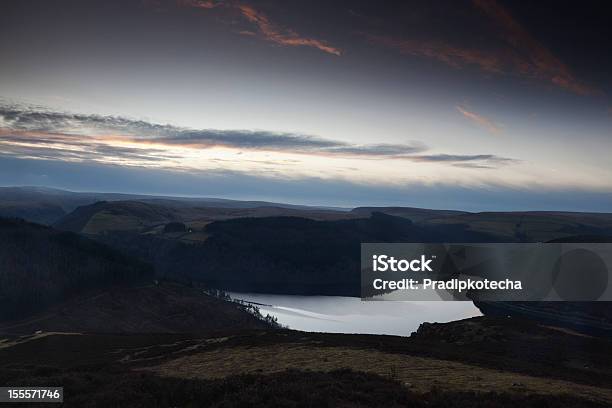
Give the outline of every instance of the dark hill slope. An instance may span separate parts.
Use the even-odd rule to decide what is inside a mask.
[[[603,301],[582,302],[563,301],[565,302],[474,302],[483,314],[491,316],[512,316],[537,321],[555,326],[561,326],[589,334],[603,335],[610,337],[612,333],[612,303]],[[578,235],[552,240],[551,243],[612,243],[612,236],[598,235]]]
[[[16,217],[43,224],[50,225],[79,206],[86,205],[102,200],[121,199],[126,199],[127,195],[115,194],[93,193],[78,193],[55,189],[38,187],[0,187],[0,216],[5,217]]]
[[[43,224],[52,225],[60,221],[62,217],[79,207],[93,204],[102,201],[135,201],[177,210],[196,208],[206,208],[214,214],[214,209],[225,210],[235,210],[231,213],[241,213],[241,210],[248,210],[265,207],[278,209],[275,214],[267,215],[284,215],[279,212],[285,210],[292,212],[320,214],[324,217],[337,216],[350,213],[344,209],[315,207],[258,201],[244,201],[205,197],[198,198],[190,197],[180,197],[158,196],[135,194],[84,192],[75,192],[51,188],[39,187],[0,187],[0,217],[16,217]]]
[[[150,265],[124,254],[103,244],[70,232],[60,232],[51,228],[18,220],[0,218],[0,334],[20,334],[46,331],[134,333],[159,332],[207,332],[219,330],[270,328],[270,324],[248,312],[244,306],[205,295],[202,290],[174,283],[154,281],[154,272]]]
[[[468,214],[467,212],[454,210],[436,210],[420,208],[404,207],[358,207],[351,210],[351,213],[364,217],[369,217],[373,212],[378,212],[399,217],[407,218],[414,222],[424,221],[429,219]]]
[[[495,242],[496,238],[486,234],[468,231],[461,225],[425,226],[415,224],[407,219],[374,212],[370,218],[329,221],[322,221],[293,217],[245,218],[214,222],[206,226],[206,233],[210,236],[203,243],[187,244],[175,241],[159,239],[153,236],[122,233],[100,235],[98,239],[155,264],[158,272],[168,277],[204,282],[207,285],[237,291],[253,291],[292,294],[360,295],[360,243],[365,242]]]
[[[6,201],[0,201],[0,216],[8,218],[22,218],[34,222],[44,224],[49,224],[64,216],[65,212],[61,206],[48,202],[19,202],[4,200]]]
[[[164,225],[173,222],[180,222],[186,224],[194,233],[201,232],[204,226],[213,221],[249,217],[296,216],[312,219],[323,220],[332,220],[350,218],[356,218],[355,213],[318,209],[285,208],[277,206],[265,206],[249,208],[236,207],[226,208],[215,206],[206,206],[196,202],[164,200],[152,200],[140,201],[129,200],[127,201],[103,201],[80,207],[58,220],[54,225],[57,229],[94,235],[117,231],[128,231],[138,233],[162,234],[164,230]]]
[[[516,242],[543,242],[578,235],[612,235],[612,213],[542,212],[482,212],[428,219],[426,223],[434,225],[445,225],[457,223],[467,226],[470,231],[494,234]]]
[[[169,223],[180,220],[175,210],[164,206],[136,201],[126,201],[110,202],[102,201],[89,205],[80,207],[64,217],[54,225],[56,228],[67,231],[88,233],[93,234],[111,230],[128,230],[140,232],[147,227]]]
[[[205,294],[201,290],[167,282],[138,286],[116,286],[106,290],[84,293],[24,319],[0,323],[0,335],[30,334],[39,331],[94,333],[204,333],[223,330],[269,329],[270,325],[245,310],[245,306],[230,302],[223,301]]]
[[[56,231],[50,228],[18,220],[0,219],[0,319],[9,319],[30,314],[84,290],[108,287],[112,285],[138,281],[152,275],[152,269],[140,261],[129,258],[102,244],[71,233]]]
[[[352,210],[350,213],[361,217],[366,217],[375,212],[406,218],[420,225],[440,226],[457,224],[465,226],[466,230],[494,235],[506,242],[542,242],[577,235],[612,235],[612,213],[590,213],[549,211],[483,212],[473,213],[449,210],[435,210],[405,207],[359,207]]]

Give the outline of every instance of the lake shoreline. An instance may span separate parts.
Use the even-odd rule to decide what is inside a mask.
[[[471,302],[449,302],[427,301],[414,302],[398,301],[363,301],[358,297],[327,296],[288,295],[228,292],[232,299],[256,305],[262,315],[269,314],[278,319],[278,323],[295,330],[332,333],[367,334],[379,334],[408,336],[417,330],[421,323],[428,322],[444,323],[482,315],[477,307]]]

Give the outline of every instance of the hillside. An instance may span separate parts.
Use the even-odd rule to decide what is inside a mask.
[[[16,217],[25,219],[29,221],[49,225],[59,222],[62,217],[79,207],[91,205],[101,201],[113,202],[118,201],[134,201],[176,210],[192,208],[203,208],[206,216],[206,211],[211,212],[216,219],[221,219],[224,209],[232,210],[238,214],[243,210],[262,208],[272,208],[276,209],[273,215],[280,215],[283,210],[294,212],[309,212],[326,214],[345,213],[344,209],[305,206],[261,201],[246,201],[204,197],[174,197],[154,195],[115,193],[83,192],[75,192],[43,187],[0,187],[0,217]],[[231,212],[224,218],[238,217]],[[219,209],[221,214],[217,216],[214,209]]]
[[[587,213],[540,211],[516,212],[486,212],[474,213],[452,210],[436,210],[407,207],[358,207],[348,211],[341,209],[255,201],[243,201],[213,198],[169,197],[114,193],[80,193],[54,189],[34,187],[0,187],[0,216],[21,218],[42,224],[55,225],[58,229],[89,234],[119,231],[162,235],[165,223],[180,222],[186,224],[185,233],[164,236],[171,239],[179,238],[186,242],[204,241],[208,236],[203,229],[210,222],[249,217],[272,217],[289,216],[324,221],[365,218],[376,212],[409,219],[416,224],[435,226],[464,226],[465,230],[494,236],[507,242],[542,242],[577,235],[612,235],[612,213]]]
[[[96,239],[153,264],[161,276],[189,281],[198,281],[210,286],[235,291],[248,291],[307,295],[314,294],[360,296],[360,243],[365,242],[495,242],[496,236],[466,230],[462,225],[418,225],[404,218],[375,213],[370,218],[329,221],[318,221],[305,218],[291,217],[241,218],[209,223],[204,229],[207,239],[197,243],[185,243],[179,240],[164,239],[155,235],[120,232],[98,235]]]
[[[107,231],[119,231],[123,230],[141,232],[147,228],[179,220],[177,212],[172,208],[135,201],[128,201],[110,202],[103,201],[80,207],[58,221],[54,226],[61,230],[91,234],[95,234]]]
[[[436,210],[420,208],[404,207],[357,207],[351,210],[351,213],[358,215],[361,217],[369,217],[372,213],[377,212],[400,217],[407,218],[415,222],[425,221],[431,219],[468,214],[468,212],[452,210]]]
[[[210,222],[236,218],[257,217],[294,216],[319,220],[329,220],[351,218],[356,218],[352,213],[327,210],[289,208],[266,206],[247,208],[208,207],[198,203],[167,200],[155,200],[137,201],[132,200],[128,201],[99,202],[80,207],[58,220],[54,225],[58,229],[89,234],[98,234],[116,231],[128,231],[136,233],[161,234],[166,224],[173,222],[185,223],[188,234],[181,235],[182,240],[197,240],[205,226]]]
[[[479,213],[399,207],[361,207],[348,212],[321,210],[290,209],[277,207],[227,208],[194,206],[192,202],[164,200],[100,202],[78,208],[55,224],[58,228],[82,233],[154,265],[159,276],[188,282],[194,281],[235,291],[251,291],[271,293],[344,295],[359,296],[359,252],[361,242],[544,242],[582,236],[603,237],[612,235],[612,214],[597,213],[542,212]]]
[[[48,308],[43,311],[23,319],[0,322],[0,335],[30,334],[40,331],[46,332],[111,333],[205,333],[224,330],[270,329],[270,325],[246,311],[245,307],[235,303],[223,301],[205,294],[201,290],[173,283],[159,282],[155,284],[151,282],[145,285],[131,286],[117,286],[106,289],[86,292]]]
[[[513,319],[491,319],[482,317],[444,324],[424,324],[411,337],[309,333],[289,330],[222,332],[211,335],[185,334],[90,334],[44,333],[24,337],[0,339],[0,382],[9,386],[61,384],[65,386],[65,406],[200,406],[239,407],[247,406],[340,407],[362,406],[443,408],[454,407],[510,408],[515,407],[545,408],[609,407],[612,402],[611,340],[594,338]]]
[[[78,207],[102,200],[125,199],[130,195],[95,193],[77,193],[56,189],[36,187],[0,187],[0,217],[15,217],[42,224],[50,225]]]
[[[483,212],[475,213],[447,210],[434,210],[404,207],[360,207],[352,210],[352,213],[367,216],[373,212],[377,212],[409,219],[420,225],[441,226],[462,225],[469,231],[493,235],[505,242],[544,242],[578,235],[605,236],[612,235],[612,213],[590,213],[543,211],[511,212]]]
[[[100,332],[130,333],[139,332],[208,332],[218,330],[246,328],[271,328],[269,324],[256,317],[242,306],[206,295],[202,290],[174,283],[160,282],[154,279],[154,270],[150,265],[121,253],[103,244],[73,233],[57,231],[52,228],[17,220],[0,218],[0,334],[32,333],[39,331]]]
[[[612,235],[612,213],[583,213],[561,212],[510,212],[506,213],[494,212],[464,214],[446,217],[428,219],[428,223],[434,225],[465,224],[469,230],[479,232],[493,234],[502,237],[509,242],[543,242],[578,235]]]
[[[0,219],[0,319],[5,319],[28,315],[54,304],[82,291],[103,288],[119,284],[126,284],[152,278],[153,270],[142,262],[132,259],[104,245],[72,233],[61,232],[39,225],[17,220]]]
[[[186,242],[196,242],[206,240],[209,236],[205,227],[212,222],[243,218],[282,217],[297,217],[320,221],[334,221],[369,218],[374,213],[381,213],[412,221],[415,225],[431,229],[460,230],[485,237],[494,237],[494,241],[515,242],[544,242],[579,235],[612,235],[612,214],[606,213],[536,212],[494,212],[471,213],[449,210],[434,210],[404,207],[358,207],[348,212],[313,208],[288,208],[279,206],[235,207],[208,206],[208,202],[162,199],[126,200],[103,201],[79,207],[70,213],[63,216],[53,225],[59,229],[94,235],[120,231],[142,234],[150,234],[169,239],[179,239]],[[183,233],[165,235],[164,226],[177,221],[185,225]]]

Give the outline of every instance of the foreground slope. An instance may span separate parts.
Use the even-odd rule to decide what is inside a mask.
[[[127,287],[120,286],[101,291],[94,291],[80,295],[23,319],[0,322],[0,335],[30,334],[35,332],[108,333],[206,333],[224,330],[270,329],[270,325],[247,310],[245,306],[206,295],[201,290],[167,282],[158,282],[154,284]]]
[[[578,335],[512,319],[475,318],[453,323],[425,325],[410,338],[390,336],[307,333],[286,330],[218,333],[213,336],[185,334],[129,335],[96,334],[46,334],[6,339],[0,343],[0,381],[7,385],[63,384],[66,406],[160,406],[267,406],[458,407],[604,407],[612,405],[612,348],[609,340]]]

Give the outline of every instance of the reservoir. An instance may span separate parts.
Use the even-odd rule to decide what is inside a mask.
[[[340,333],[381,334],[408,336],[424,322],[448,322],[482,315],[472,302],[450,301],[363,301],[359,298],[335,296],[307,296],[260,294],[256,293],[235,293],[229,293],[233,299],[239,299],[256,304],[263,315],[269,314],[277,318],[279,323],[293,329],[305,331]]]

